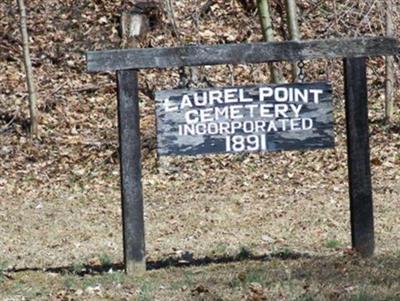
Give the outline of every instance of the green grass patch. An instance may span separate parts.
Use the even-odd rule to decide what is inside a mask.
[[[213,251],[213,254],[218,255],[227,255],[228,251],[229,245],[225,243],[218,243]]]
[[[8,265],[7,261],[0,260],[0,284],[4,281],[5,277],[5,272]]]
[[[85,268],[85,267],[84,263],[79,261],[80,262],[74,262],[71,267],[71,270],[73,274],[78,274],[82,272]]]
[[[326,247],[332,249],[336,249],[341,247],[341,242],[335,239],[330,239],[326,241],[325,246]]]
[[[243,260],[251,258],[253,255],[250,249],[244,246],[241,246],[239,252],[236,256],[237,259],[239,260]]]
[[[295,301],[313,301],[315,300],[313,294],[312,294],[308,292],[305,293],[296,298]]]
[[[140,287],[140,290],[137,299],[139,301],[150,301],[154,300],[154,282],[149,281],[145,281]]]
[[[62,292],[73,299],[83,300],[92,298],[97,291],[106,296],[113,296],[116,301],[126,296],[133,300],[218,300],[253,300],[257,294],[257,288],[269,300],[293,300],[297,301],[328,300],[364,301],[375,300],[400,300],[400,256],[379,256],[367,259],[352,255],[288,259],[282,259],[281,255],[268,260],[247,260],[224,264],[213,264],[201,266],[177,267],[148,271],[142,276],[127,276],[121,271],[108,273],[80,275],[73,273],[60,274],[40,272],[24,272],[12,274],[12,281],[7,277],[0,287],[0,300],[17,296],[21,296],[28,300],[42,300]],[[80,291],[82,295],[77,296],[73,295]]]
[[[102,266],[110,266],[112,265],[112,261],[111,257],[107,254],[105,253],[103,253],[99,255],[100,262]]]
[[[377,300],[372,296],[367,293],[363,289],[356,294],[352,296],[351,295],[350,301],[372,301]]]

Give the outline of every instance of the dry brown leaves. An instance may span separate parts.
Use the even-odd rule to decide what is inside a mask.
[[[97,49],[118,48],[120,43],[117,30],[121,1],[29,1],[29,29],[31,37],[31,51],[39,93],[40,125],[40,138],[32,142],[28,136],[28,110],[15,3],[0,2],[0,180],[2,216],[9,216],[8,208],[25,208],[19,203],[40,199],[51,201],[53,197],[60,201],[81,193],[90,200],[89,193],[106,200],[109,195],[118,200],[118,165],[115,74],[87,74],[85,70],[84,51]],[[288,245],[287,238],[298,229],[310,230],[316,236],[331,235],[319,226],[318,222],[344,227],[332,217],[325,215],[318,221],[296,219],[297,212],[290,212],[296,207],[299,213],[305,206],[308,213],[317,216],[321,206],[342,215],[347,215],[346,190],[346,154],[344,120],[342,69],[340,61],[322,61],[307,62],[306,72],[310,80],[332,80],[335,94],[336,149],[327,151],[207,156],[201,157],[170,158],[170,171],[163,171],[158,165],[156,153],[154,106],[151,94],[156,90],[176,87],[178,80],[177,70],[153,70],[140,72],[144,189],[148,204],[147,221],[165,220],[164,211],[171,217],[160,228],[150,225],[148,230],[157,232],[153,250],[161,249],[162,256],[172,251],[168,240],[176,231],[184,233],[180,242],[182,246],[191,246],[196,239],[205,235],[226,235],[226,244],[236,243],[253,235],[250,230],[245,233],[213,229],[221,227],[232,215],[239,219],[248,211],[256,214],[244,217],[250,223],[264,223],[266,217],[279,221],[270,232],[260,228],[256,242],[260,243],[262,237],[271,237],[283,245]],[[196,21],[197,10],[207,1],[186,1],[174,1],[178,28],[184,42],[204,44],[251,42],[261,41],[258,19],[254,11],[246,10],[236,1],[217,1]],[[314,1],[299,1],[301,30],[303,39],[338,37],[382,33],[383,23],[381,1],[342,1],[334,7],[333,1]],[[400,178],[400,148],[399,107],[397,102],[395,124],[388,126],[383,124],[383,90],[384,76],[383,59],[371,59],[368,76],[370,87],[371,149],[374,190],[388,198],[399,193],[397,185]],[[264,65],[238,66],[205,66],[200,69],[210,82],[219,86],[234,84],[249,84],[269,81],[268,67]],[[164,13],[162,27],[151,33],[141,43],[141,47],[164,47],[177,45],[169,21]],[[279,1],[272,1],[274,24],[278,40],[286,36],[285,12]],[[197,224],[187,225],[193,218],[188,207],[201,213]],[[119,207],[118,201],[107,209],[117,214]],[[397,32],[400,32],[398,8],[395,17]],[[283,72],[289,79],[289,65],[282,65]],[[321,198],[309,196],[321,192],[330,194]],[[317,203],[305,205],[300,202],[305,198]],[[272,247],[268,239],[260,249]],[[382,221],[382,231],[390,231]],[[385,203],[378,203],[379,208],[385,209]],[[303,242],[299,233],[298,242]],[[265,210],[265,204],[272,207]]]

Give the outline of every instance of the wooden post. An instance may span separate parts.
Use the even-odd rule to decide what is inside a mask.
[[[118,97],[119,136],[120,152],[121,193],[122,201],[123,237],[125,272],[131,275],[140,273],[146,270],[145,261],[144,218],[143,200],[141,178],[141,148],[140,137],[139,114],[138,82],[136,70],[126,70],[122,71],[117,71]]]
[[[346,110],[348,162],[350,202],[351,220],[352,244],[353,248],[363,256],[369,256],[373,255],[374,249],[374,235],[373,206],[371,180],[370,163],[368,121],[368,101],[366,71],[366,58],[344,58],[345,84]]]

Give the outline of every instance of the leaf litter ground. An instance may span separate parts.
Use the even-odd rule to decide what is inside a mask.
[[[307,63],[307,72],[313,80],[325,80],[328,76],[334,85],[336,149],[319,151],[167,158],[157,160],[155,149],[153,90],[175,87],[178,79],[175,70],[141,72],[141,124],[143,147],[143,179],[145,210],[147,259],[153,269],[141,277],[132,280],[121,273],[122,245],[116,118],[115,77],[111,74],[89,75],[85,73],[82,51],[118,47],[120,42],[114,29],[120,5],[83,1],[77,6],[71,0],[60,3],[32,1],[28,7],[31,13],[32,55],[40,93],[41,137],[31,142],[27,135],[27,109],[24,79],[19,57],[20,50],[14,5],[0,3],[3,42],[0,57],[1,80],[0,213],[0,297],[7,300],[96,300],[100,299],[177,300],[344,300],[399,300],[399,266],[400,218],[398,214],[400,189],[400,135],[398,105],[393,126],[383,124],[383,59],[370,59],[368,74],[370,92],[370,132],[376,236],[376,256],[372,259],[361,259],[351,251],[341,64],[337,61]],[[257,19],[235,2],[216,1],[208,15],[201,20],[196,42],[213,43],[260,41]],[[216,85],[244,84],[269,81],[267,65],[205,67],[200,70]],[[334,7],[311,2],[299,3],[306,21],[302,26],[303,38],[332,38],[332,28],[324,24],[336,24],[326,13]],[[359,18],[366,33],[379,34],[380,28],[369,29],[370,23],[381,25],[379,7],[351,4],[344,2],[337,7],[339,16],[348,16],[348,24],[339,19],[337,33],[344,32]],[[192,3],[177,2],[177,19],[186,42],[192,42]],[[143,42],[143,47],[176,45],[168,26],[158,29]],[[367,22],[360,17],[365,9],[372,19]],[[279,65],[283,72],[288,75],[288,65]],[[276,29],[286,29],[282,21]],[[238,16],[241,22],[234,21],[231,16]],[[280,11],[275,2],[272,10]],[[187,267],[175,266],[193,263]]]

